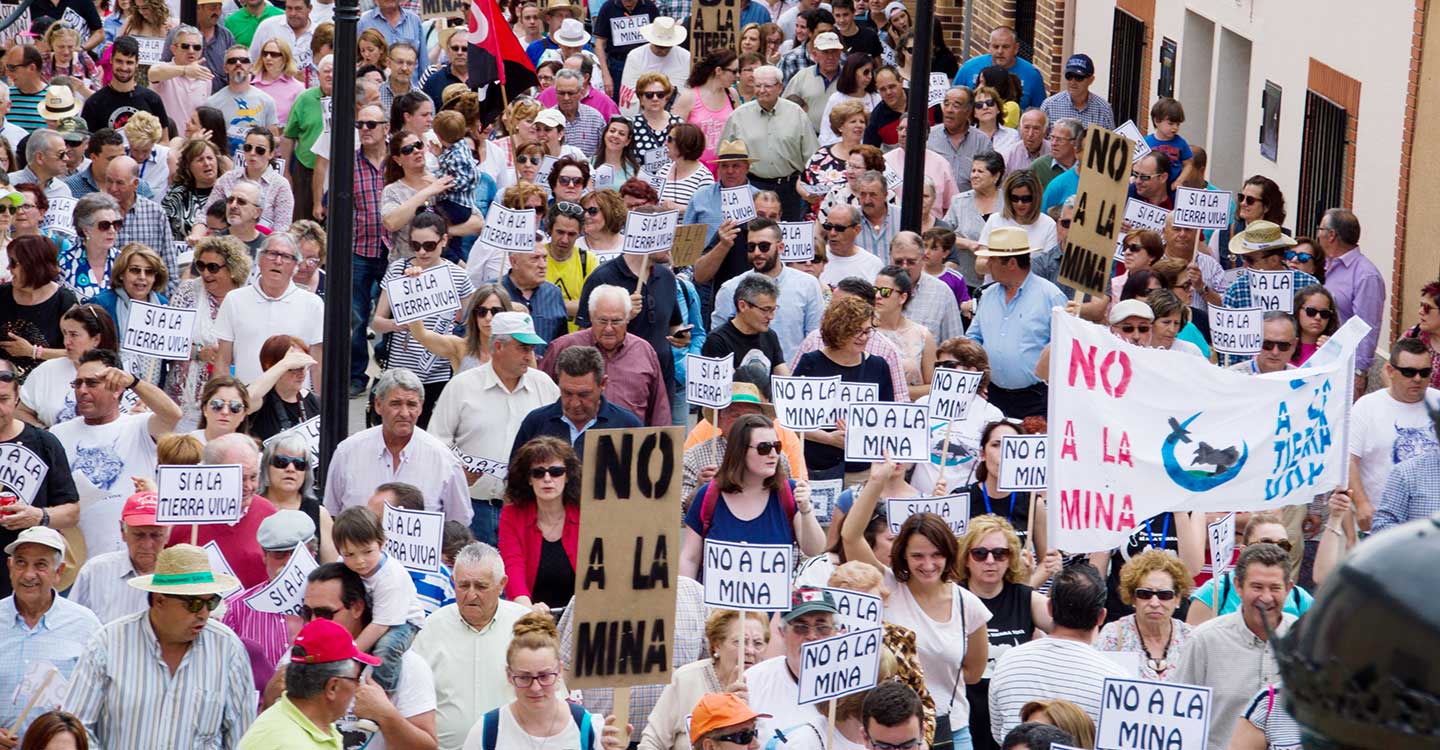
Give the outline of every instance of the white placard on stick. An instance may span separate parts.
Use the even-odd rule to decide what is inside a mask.
[[[1104,681],[1096,741],[1096,748],[1174,748],[1178,750],[1203,750],[1207,745],[1212,694],[1210,688],[1173,683],[1109,678]]]
[[[1226,191],[1179,187],[1176,191],[1173,224],[1178,227],[1189,227],[1203,229],[1224,229],[1229,226],[1232,192]]]
[[[1046,448],[1048,436],[1044,435],[1007,435],[1002,435],[1000,470],[997,480],[997,488],[1001,491],[1009,492],[1018,491],[1042,491],[1046,489],[1046,472],[1048,465]]]
[[[305,440],[309,450],[309,457],[312,464],[318,471],[319,461],[320,435],[320,416],[316,415],[288,430],[276,434],[264,441],[263,445],[268,446],[279,438],[291,434],[297,434]]]
[[[783,246],[780,261],[786,263],[808,262],[814,259],[814,222],[779,222]]]
[[[810,480],[811,504],[817,521],[823,525],[828,524],[832,521],[835,507],[840,495],[843,491],[843,478],[838,478],[822,480]]]
[[[876,627],[856,633],[849,633],[803,644],[800,653],[801,664],[799,678],[799,705],[807,705],[840,697],[872,688],[877,682],[883,629]]]
[[[714,607],[762,611],[785,611],[790,609],[790,587],[793,557],[791,545],[766,545],[721,542],[705,539],[703,554],[705,604]]]
[[[835,426],[833,417],[840,383],[840,375],[822,378],[782,376],[776,375],[771,378],[772,397],[776,413],[776,421],[780,426],[797,431],[807,431]]]
[[[1288,269],[1273,271],[1263,271],[1248,268],[1247,272],[1252,302],[1265,311],[1279,311],[1293,314],[1294,304],[1294,272]]]
[[[942,105],[946,94],[950,87],[951,82],[949,77],[944,73],[936,73],[932,72],[930,75],[927,102],[927,107],[933,107]]]
[[[757,217],[751,189],[748,183],[742,186],[731,188],[720,188],[720,206],[722,219],[731,221],[739,226]]]
[[[964,534],[968,528],[969,512],[969,494],[957,494],[938,497],[889,498],[885,502],[886,517],[892,534],[898,534],[903,523],[911,516],[920,513],[933,513],[943,518],[957,538]]]
[[[536,246],[537,215],[532,209],[508,209],[497,201],[492,203],[479,239],[482,244],[504,252],[532,252]]]
[[[403,326],[413,321],[451,313],[460,309],[461,301],[448,264],[441,264],[414,276],[402,275],[385,282],[394,323],[398,326]]]
[[[9,504],[5,496],[12,496],[25,505],[33,505],[34,500],[48,473],[48,465],[36,454],[28,448],[18,443],[0,443],[0,505]]]
[[[688,353],[686,368],[686,393],[687,403],[703,407],[716,408],[724,408],[730,405],[733,387],[734,367],[734,358],[728,355],[716,358],[711,358]]]
[[[1231,512],[1215,522],[1207,524],[1207,536],[1213,577],[1219,579],[1229,567],[1236,547],[1236,514]],[[1212,609],[1219,612],[1224,602],[1216,602]]]
[[[1127,199],[1125,211],[1125,221],[1132,230],[1139,229],[1146,229],[1158,232],[1163,230],[1169,212],[1163,208],[1135,198]]]
[[[1219,353],[1244,356],[1255,355],[1261,351],[1263,340],[1263,318],[1265,310],[1261,308],[1232,309],[1210,306],[1209,312],[1211,343],[1215,351]]]
[[[131,309],[121,343],[121,351],[129,353],[155,357],[168,360],[188,360],[191,355],[191,337],[197,313],[195,309],[176,308],[133,300],[131,304]]]
[[[385,533],[385,553],[408,569],[419,572],[439,573],[441,566],[441,550],[445,518],[442,512],[398,508],[387,503],[385,507],[382,521]]]
[[[1133,120],[1128,120],[1112,132],[1129,139],[1135,144],[1132,156],[1132,164],[1150,153],[1151,149]]]
[[[879,596],[863,593],[841,588],[820,587],[824,590],[830,592],[835,601],[838,613],[835,617],[835,624],[842,632],[853,633],[881,626],[884,606],[883,601]]]
[[[624,243],[622,249],[624,253],[642,255],[665,251],[671,248],[679,219],[679,211],[672,210],[655,213],[629,212],[626,223]]]
[[[319,565],[303,543],[296,546],[288,562],[275,579],[263,588],[245,599],[247,605],[257,611],[278,614],[298,614],[303,601],[308,575]]]
[[[239,464],[226,465],[164,465],[157,467],[157,525],[232,523],[242,517],[243,468]]]
[[[833,404],[834,408],[829,422],[825,427],[833,428],[838,426],[838,420],[846,417],[846,405],[861,402],[879,402],[880,398],[878,384],[866,382],[848,382],[843,380],[838,384]]]
[[[927,408],[920,405],[884,402],[846,403],[845,460],[850,461],[883,461],[886,457],[897,462],[924,462],[929,460]]]
[[[953,421],[965,419],[983,380],[984,374],[980,372],[943,368],[935,368],[928,401],[929,409],[929,418],[933,421]]]
[[[213,574],[224,574],[239,579],[225,557],[217,542],[212,539],[202,546],[209,557],[211,568]],[[222,597],[227,597],[236,592],[243,590],[244,585],[238,583],[234,588],[220,593]]]
[[[461,450],[458,446],[454,446],[451,451],[461,463],[463,469],[469,472],[489,476],[504,482],[508,474],[508,463],[501,461],[471,455]]]

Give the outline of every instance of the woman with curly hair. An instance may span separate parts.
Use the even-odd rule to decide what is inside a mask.
[[[140,180],[148,186],[154,195],[162,195],[168,190],[171,180],[170,148],[163,143],[164,127],[159,118],[148,112],[141,111],[133,113],[121,129],[128,143],[129,156],[138,163]]]
[[[193,226],[203,222],[204,213],[220,175],[223,152],[213,141],[196,138],[185,142],[179,153],[171,179],[171,186],[160,202],[170,224],[173,236],[178,239],[188,237]]]
[[[858,297],[847,295],[827,306],[822,317],[820,332],[823,345],[819,350],[806,353],[799,357],[794,370],[794,376],[826,377],[838,374],[844,382],[874,383],[877,387],[879,401],[895,401],[897,389],[904,394],[903,384],[892,383],[889,366],[883,358],[867,353],[866,348],[875,329],[875,308]],[[823,471],[843,462],[844,433],[822,430],[809,432],[805,444],[805,460],[810,472]],[[864,471],[870,465],[863,462],[847,462],[844,471],[855,473]]]
[[[1165,551],[1151,548],[1133,557],[1121,568],[1119,596],[1126,604],[1134,606],[1136,611],[1104,626],[1095,645],[1099,651],[1143,653],[1140,668],[1140,679],[1155,681],[1170,680],[1177,673],[1184,644],[1192,632],[1192,627],[1174,617],[1178,607],[1189,595],[1193,578],[1179,558]]]
[[[67,76],[78,83],[85,97],[92,95],[100,83],[101,72],[91,56],[79,48],[83,41],[75,29],[63,22],[55,22],[47,29],[43,38],[49,50],[44,56],[44,62],[41,69],[42,78],[49,80],[58,75]]]
[[[540,611],[568,602],[573,594],[578,544],[581,472],[580,461],[571,445],[555,437],[538,437],[522,445],[509,463],[504,504],[499,517],[498,544],[507,577],[505,594],[508,599]]]
[[[168,361],[165,385],[166,394],[182,407],[182,417],[175,431],[183,432],[195,429],[201,417],[200,396],[207,382],[216,372],[219,361],[218,340],[214,330],[214,324],[224,298],[231,292],[245,285],[252,265],[248,249],[237,239],[225,235],[201,238],[196,244],[191,278],[179,283],[170,301],[170,307],[197,310],[191,335],[192,356],[188,359]]]

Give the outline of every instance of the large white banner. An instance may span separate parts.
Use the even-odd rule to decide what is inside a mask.
[[[1123,543],[1146,519],[1166,511],[1257,511],[1306,502],[1346,481],[1347,437],[1354,350],[1369,327],[1353,318],[1301,369],[1254,376],[1204,364],[1179,352],[1129,346],[1102,327],[1074,318],[1057,307],[1052,313],[1049,413],[1048,519],[1052,546],[1071,552],[1105,551]]]

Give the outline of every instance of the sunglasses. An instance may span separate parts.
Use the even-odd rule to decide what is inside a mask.
[[[1419,304],[1419,310],[1422,315],[1429,315],[1433,313],[1437,310],[1436,306],[1423,302]]]
[[[10,383],[18,380],[17,374],[12,371],[6,370],[4,371],[0,371],[0,383]]]
[[[265,146],[247,143],[242,144],[242,150],[246,153],[254,153],[260,156],[265,156],[268,152],[268,148]]]
[[[72,388],[77,389],[83,387],[92,389],[101,387],[104,383],[103,379],[97,377],[95,378],[77,378],[70,383]]]
[[[261,56],[266,59],[275,58],[281,58],[283,57],[281,53],[277,51],[262,51]]]
[[[997,547],[993,548],[975,547],[970,550],[970,557],[977,562],[983,562],[988,558],[992,558],[997,562],[1005,562],[1009,560],[1011,555],[1011,550],[1007,547]]]
[[[596,206],[592,206],[584,209],[586,214],[592,216],[599,215],[601,211],[600,207]]]
[[[576,218],[584,214],[585,209],[577,203],[566,201],[557,201],[555,205],[555,209],[558,214],[564,215]],[[567,178],[562,177],[558,179],[561,184],[566,184]],[[576,185],[582,184],[580,178],[573,178]]]
[[[518,156],[515,161],[519,164],[527,164],[536,166],[540,165],[542,161],[542,157],[536,156]]]
[[[1158,174],[1147,174],[1136,172],[1132,174],[1132,178],[1139,182],[1147,182],[1161,175]]]
[[[749,243],[750,252],[768,253],[777,243],[773,243],[768,241],[755,241]]]
[[[947,359],[945,360],[937,360],[934,364],[935,367],[949,369],[956,369],[960,367],[960,362],[956,360]]]
[[[364,130],[368,130],[385,126],[389,123],[384,121],[362,120],[356,122],[357,128]]]
[[[1310,306],[1306,306],[1301,309],[1305,314],[1311,317],[1317,317],[1323,320],[1330,320],[1334,314],[1333,310],[1315,308]]]
[[[780,441],[776,440],[777,441],[761,442],[756,443],[751,446],[760,456],[768,456],[773,451],[778,453],[782,449],[782,445]]]
[[[506,311],[505,307],[497,306],[490,307],[484,306],[475,307],[475,318],[481,318],[488,317],[502,313]]]
[[[251,60],[247,57],[234,57],[232,58],[226,58],[226,65],[250,64]]]
[[[307,605],[301,605],[299,612],[303,620],[308,622],[316,619],[333,620],[340,610],[335,608],[323,607],[311,607]]]
[[[428,240],[426,241],[412,241],[412,247],[418,250],[426,252],[434,252],[442,243],[438,240]]]
[[[893,295],[897,291],[895,288],[885,287],[876,287],[875,290],[878,297],[887,299]]]
[[[1061,227],[1065,228],[1069,228],[1071,225],[1072,219],[1062,219],[1057,222]]]
[[[412,143],[401,146],[397,151],[402,155],[408,156],[423,149],[423,144],[417,141]]]
[[[1433,373],[1433,367],[1414,368],[1394,366],[1395,371],[1400,374],[1402,378],[1411,379],[1418,377],[1429,379]]]
[[[992,108],[998,106],[994,100],[977,100],[975,103],[975,108],[980,109]]]
[[[1281,548],[1287,552],[1290,552],[1293,548],[1292,542],[1288,538],[1274,539],[1267,539],[1261,538],[1252,543],[1260,543],[1273,544]]]
[[[1075,73],[1066,73],[1065,76],[1065,80],[1070,81],[1081,81],[1086,80],[1087,76],[1081,74]]]
[[[833,625],[817,625],[813,626],[803,623],[797,623],[786,626],[796,635],[802,637],[808,637],[811,632],[823,637],[827,637],[831,635],[836,631]]]
[[[666,92],[660,91],[648,91],[642,93],[641,96],[647,99],[656,100],[664,99],[670,95]]]
[[[210,411],[219,412],[225,409],[227,405],[231,414],[241,414],[246,408],[244,403],[236,400],[228,401],[216,398],[209,401],[207,406]]]
[[[231,204],[243,206],[254,205],[245,198],[238,196],[231,196],[226,199],[227,204]]]
[[[1262,199],[1246,194],[1242,194],[1237,197],[1238,202],[1247,206],[1263,202]]]
[[[199,52],[203,50],[203,45],[197,44],[179,43],[178,46],[181,50]]]
[[[1267,340],[1263,340],[1262,347],[1266,351],[1277,350],[1283,352],[1289,351],[1293,346],[1293,342],[1287,341]]]
[[[828,232],[833,231],[844,231],[857,225],[853,223],[849,224],[839,224],[826,222],[821,225],[823,230]]]
[[[1143,251],[1143,246],[1137,243],[1133,243],[1131,244],[1126,244],[1124,247],[1124,251],[1128,253],[1137,253]]]
[[[1304,264],[1313,261],[1314,255],[1310,253],[1299,253],[1292,251],[1286,251],[1285,256],[1286,260],[1297,261]]]
[[[192,262],[192,266],[196,273],[207,272],[213,274],[217,274],[226,269],[225,264],[217,263],[208,263],[197,260]]]
[[[17,206],[4,205],[0,207],[0,213],[14,214],[18,212],[21,207]]]
[[[549,466],[547,467],[534,467],[530,468],[529,475],[531,479],[541,479],[548,475],[554,478],[564,477],[567,471],[565,466]]]
[[[203,610],[214,611],[222,603],[222,597],[218,595],[207,597],[182,596],[165,594],[164,597],[182,602],[186,610],[193,614],[197,614]]]
[[[283,470],[292,467],[300,471],[305,471],[308,467],[308,459],[298,457],[279,455],[273,455],[270,461],[270,466],[277,469]]]
[[[113,230],[118,231],[122,229],[124,225],[124,219],[118,219],[113,221],[98,221],[95,226],[101,231],[109,231]]]
[[[1149,600],[1153,598],[1157,598],[1161,601],[1170,601],[1176,598],[1176,591],[1168,589],[1161,589],[1137,588],[1134,592],[1134,598],[1138,600]]]
[[[557,179],[557,183],[564,186],[573,187],[577,187],[583,185],[584,181],[580,176],[559,176]]]
[[[140,266],[133,266],[126,269],[126,273],[144,276],[148,276],[152,277],[158,274],[157,270],[153,268]]]
[[[1151,332],[1151,326],[1147,325],[1140,325],[1127,324],[1118,326],[1119,330],[1126,334],[1138,333],[1143,334],[1147,334]]]
[[[732,743],[738,745],[747,746],[751,744],[758,735],[758,731],[753,728],[738,731],[727,735],[713,737],[716,742],[727,743]]]

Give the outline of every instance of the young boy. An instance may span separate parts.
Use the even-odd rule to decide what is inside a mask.
[[[401,659],[423,622],[424,613],[413,582],[407,570],[399,563],[389,559],[383,551],[385,534],[379,517],[367,507],[348,508],[335,518],[332,528],[332,539],[346,567],[361,576],[372,601],[371,611],[372,622],[364,628],[355,640],[357,648],[381,658],[382,662],[373,672],[374,681],[388,693],[396,689],[400,673]]]
[[[1179,130],[1185,119],[1182,103],[1172,98],[1162,97],[1151,107],[1152,132],[1145,136],[1145,142],[1152,149],[1165,154],[1170,160],[1170,169],[1169,184],[1174,185],[1181,179],[1182,173],[1190,168],[1193,157],[1192,148],[1185,139],[1179,135]]]
[[[441,195],[436,205],[437,210],[453,226],[467,222],[475,208],[474,192],[480,178],[480,170],[466,138],[467,128],[464,116],[452,109],[437,113],[431,125],[444,147],[438,158],[439,171],[442,176],[450,176],[453,180],[449,189]],[[445,254],[445,258],[457,263],[461,258],[461,237],[451,237]]]

